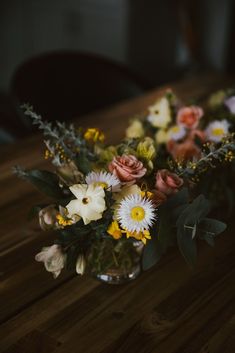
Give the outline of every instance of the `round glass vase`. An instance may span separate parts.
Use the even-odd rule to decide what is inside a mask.
[[[136,279],[141,272],[142,267],[141,264],[142,255],[144,244],[140,241],[134,240],[117,240],[112,242],[112,246],[110,246],[111,242],[107,241],[102,241],[99,251],[101,250],[98,257],[95,257],[100,259],[99,264],[97,260],[95,266],[91,270],[91,272],[94,277],[100,281],[110,284],[122,284]],[[94,252],[91,257],[98,256]]]

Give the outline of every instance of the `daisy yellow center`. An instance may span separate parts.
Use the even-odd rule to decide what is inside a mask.
[[[108,184],[104,182],[94,182],[94,186],[99,186],[103,188],[104,189],[108,187]]]
[[[85,197],[82,199],[82,203],[85,205],[89,203],[90,199],[88,197]]]
[[[139,222],[143,220],[145,216],[145,211],[142,207],[138,206],[134,207],[133,207],[131,211],[131,218],[134,220]]]
[[[212,134],[216,136],[219,136],[224,134],[224,132],[223,128],[215,128],[212,130]]]
[[[176,126],[172,128],[172,133],[178,133],[180,129],[178,126]]]

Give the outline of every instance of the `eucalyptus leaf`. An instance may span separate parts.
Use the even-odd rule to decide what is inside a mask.
[[[196,199],[185,208],[182,211],[176,223],[178,229],[177,232],[177,239],[178,245],[182,255],[190,266],[194,266],[196,261],[197,251],[195,237],[196,236],[197,224],[209,213],[210,209],[210,204],[208,200],[203,195],[199,195]]]
[[[194,228],[190,229],[191,228],[184,228],[184,230],[180,229],[179,227],[177,234],[178,245],[181,252],[181,253],[188,264],[192,267],[195,265],[197,256],[197,250],[195,238],[193,238],[193,234]]]
[[[201,220],[199,224],[200,231],[201,233],[205,233],[212,236],[213,238],[217,236],[217,235],[221,233],[226,229],[227,225],[224,223],[216,219],[210,218],[205,218]]]
[[[15,171],[19,177],[20,177],[30,182],[39,190],[47,195],[48,196],[57,199],[63,198],[64,196],[62,189],[59,186],[59,180],[56,174],[53,173],[49,171],[43,170],[31,169],[33,170],[25,170],[21,169],[18,167]]]

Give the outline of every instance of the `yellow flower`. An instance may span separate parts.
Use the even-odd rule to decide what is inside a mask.
[[[145,245],[146,245],[147,239],[151,239],[150,232],[147,230],[143,230],[145,231],[137,232],[138,231],[132,232],[126,231],[126,234],[127,238],[132,237],[143,242],[144,244]]]
[[[60,214],[58,213],[56,216],[56,218],[58,222],[59,225],[63,227],[71,225],[74,223],[71,219],[67,219]]]
[[[152,192],[148,191],[141,191],[141,196],[144,198],[152,199],[154,195]]]
[[[147,161],[151,161],[156,155],[156,148],[155,150],[154,142],[150,137],[146,137],[143,141],[139,142],[139,143],[137,147],[137,154],[139,158],[142,158],[146,160]]]
[[[157,144],[165,144],[169,139],[169,135],[167,131],[163,129],[160,129],[160,131],[159,129],[155,135],[155,139]]]
[[[114,239],[120,239],[122,236],[122,234],[124,231],[120,229],[119,225],[117,221],[113,221],[109,227],[107,231],[107,233],[111,235]]]
[[[138,120],[134,120],[126,130],[126,137],[129,138],[140,138],[144,136],[144,131],[142,122]]]
[[[104,136],[104,135],[99,129],[95,128],[88,128],[85,133],[84,136],[85,140],[95,142],[103,142],[105,137]]]

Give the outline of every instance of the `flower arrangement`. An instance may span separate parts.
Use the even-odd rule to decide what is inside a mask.
[[[143,270],[152,267],[171,246],[177,245],[185,260],[192,266],[196,263],[197,241],[204,240],[212,246],[216,236],[225,230],[226,224],[220,220],[213,218],[225,204],[231,212],[234,196],[233,181],[235,150],[234,132],[235,122],[235,91],[230,89],[217,92],[209,97],[201,106],[195,103],[185,106],[178,99],[170,89],[144,112],[132,120],[126,131],[126,137],[117,145],[106,145],[104,134],[96,128],[83,129],[57,122],[53,126],[34,113],[32,107],[24,105],[25,112],[43,132],[46,146],[45,158],[52,162],[54,170],[25,170],[18,166],[14,168],[18,176],[31,182],[53,200],[50,204],[36,207],[41,228],[46,231],[53,230],[56,239],[53,245],[44,248],[36,256],[36,260],[44,263],[46,270],[53,273],[55,279],[63,268],[71,269],[82,275],[86,272],[97,276],[111,269],[120,269],[126,275],[140,259]]]

